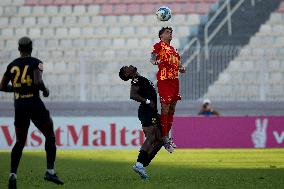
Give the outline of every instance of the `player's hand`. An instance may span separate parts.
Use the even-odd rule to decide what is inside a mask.
[[[185,73],[186,72],[186,68],[185,67],[181,65],[179,68],[179,72],[181,73]]]
[[[156,60],[155,63],[155,65],[157,65],[161,64],[161,60]]]
[[[49,90],[46,88],[43,92],[43,96],[46,97],[50,96],[49,95]]]

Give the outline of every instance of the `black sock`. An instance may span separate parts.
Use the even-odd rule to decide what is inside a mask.
[[[47,169],[54,169],[54,164],[56,156],[56,150],[55,137],[48,137],[50,138],[46,138],[45,146],[46,154],[47,165]]]
[[[145,164],[143,164],[145,168],[146,167],[151,163],[152,159],[154,159],[155,155],[156,155],[163,145],[163,143],[159,144],[156,146],[156,147],[151,153],[148,158],[148,161],[145,162]]]
[[[17,171],[20,161],[22,155],[22,151],[24,147],[25,143],[16,142],[12,150],[11,155],[11,168],[10,172],[16,174],[17,172]]]
[[[137,162],[139,162],[143,164],[143,167],[144,165],[148,160],[149,159],[148,154],[146,151],[142,150],[140,150],[137,160]]]

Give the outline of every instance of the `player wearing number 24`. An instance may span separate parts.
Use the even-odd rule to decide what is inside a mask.
[[[28,131],[31,120],[38,129],[42,132],[46,139],[45,146],[47,162],[47,169],[44,176],[45,180],[53,182],[57,184],[64,184],[56,175],[54,170],[54,166],[56,155],[56,149],[55,136],[53,126],[53,122],[48,111],[40,98],[39,91],[42,91],[44,97],[49,97],[49,91],[46,87],[42,79],[43,65],[42,61],[31,56],[32,50],[32,42],[30,38],[26,37],[22,37],[18,43],[18,48],[21,56],[9,64],[0,84],[0,91],[9,92],[14,92],[15,121],[14,122],[16,137],[16,142],[11,153],[11,163],[8,187],[9,189],[13,189],[17,188],[16,182],[17,176],[17,171],[25,144]],[[8,84],[11,80],[12,85]]]

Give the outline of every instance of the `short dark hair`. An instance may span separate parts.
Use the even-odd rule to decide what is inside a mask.
[[[127,81],[130,79],[130,78],[125,75],[124,67],[122,67],[119,72],[119,76],[122,80]]]
[[[170,27],[162,27],[159,31],[159,35],[158,33],[160,40],[161,38],[162,33],[163,34],[166,29],[169,29],[172,33],[173,29]]]
[[[33,47],[32,42],[32,40],[28,37],[23,37],[19,39],[18,43],[19,47],[18,45],[18,50],[23,53],[31,53],[32,51],[32,45]]]

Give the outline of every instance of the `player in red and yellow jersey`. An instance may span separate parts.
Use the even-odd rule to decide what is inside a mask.
[[[180,72],[185,74],[185,68],[181,65],[180,56],[176,49],[170,45],[172,38],[172,31],[173,31],[171,27],[163,27],[159,32],[160,42],[156,43],[153,47],[152,53],[151,54],[151,58],[150,62],[154,65],[158,65],[159,69],[157,73],[158,87],[158,92],[160,97],[161,107],[161,116],[162,134],[165,145],[166,150],[170,152],[170,153],[174,151],[175,146],[172,141],[168,136],[172,126],[173,118],[177,101],[182,99],[179,93],[179,81],[178,77]]]

